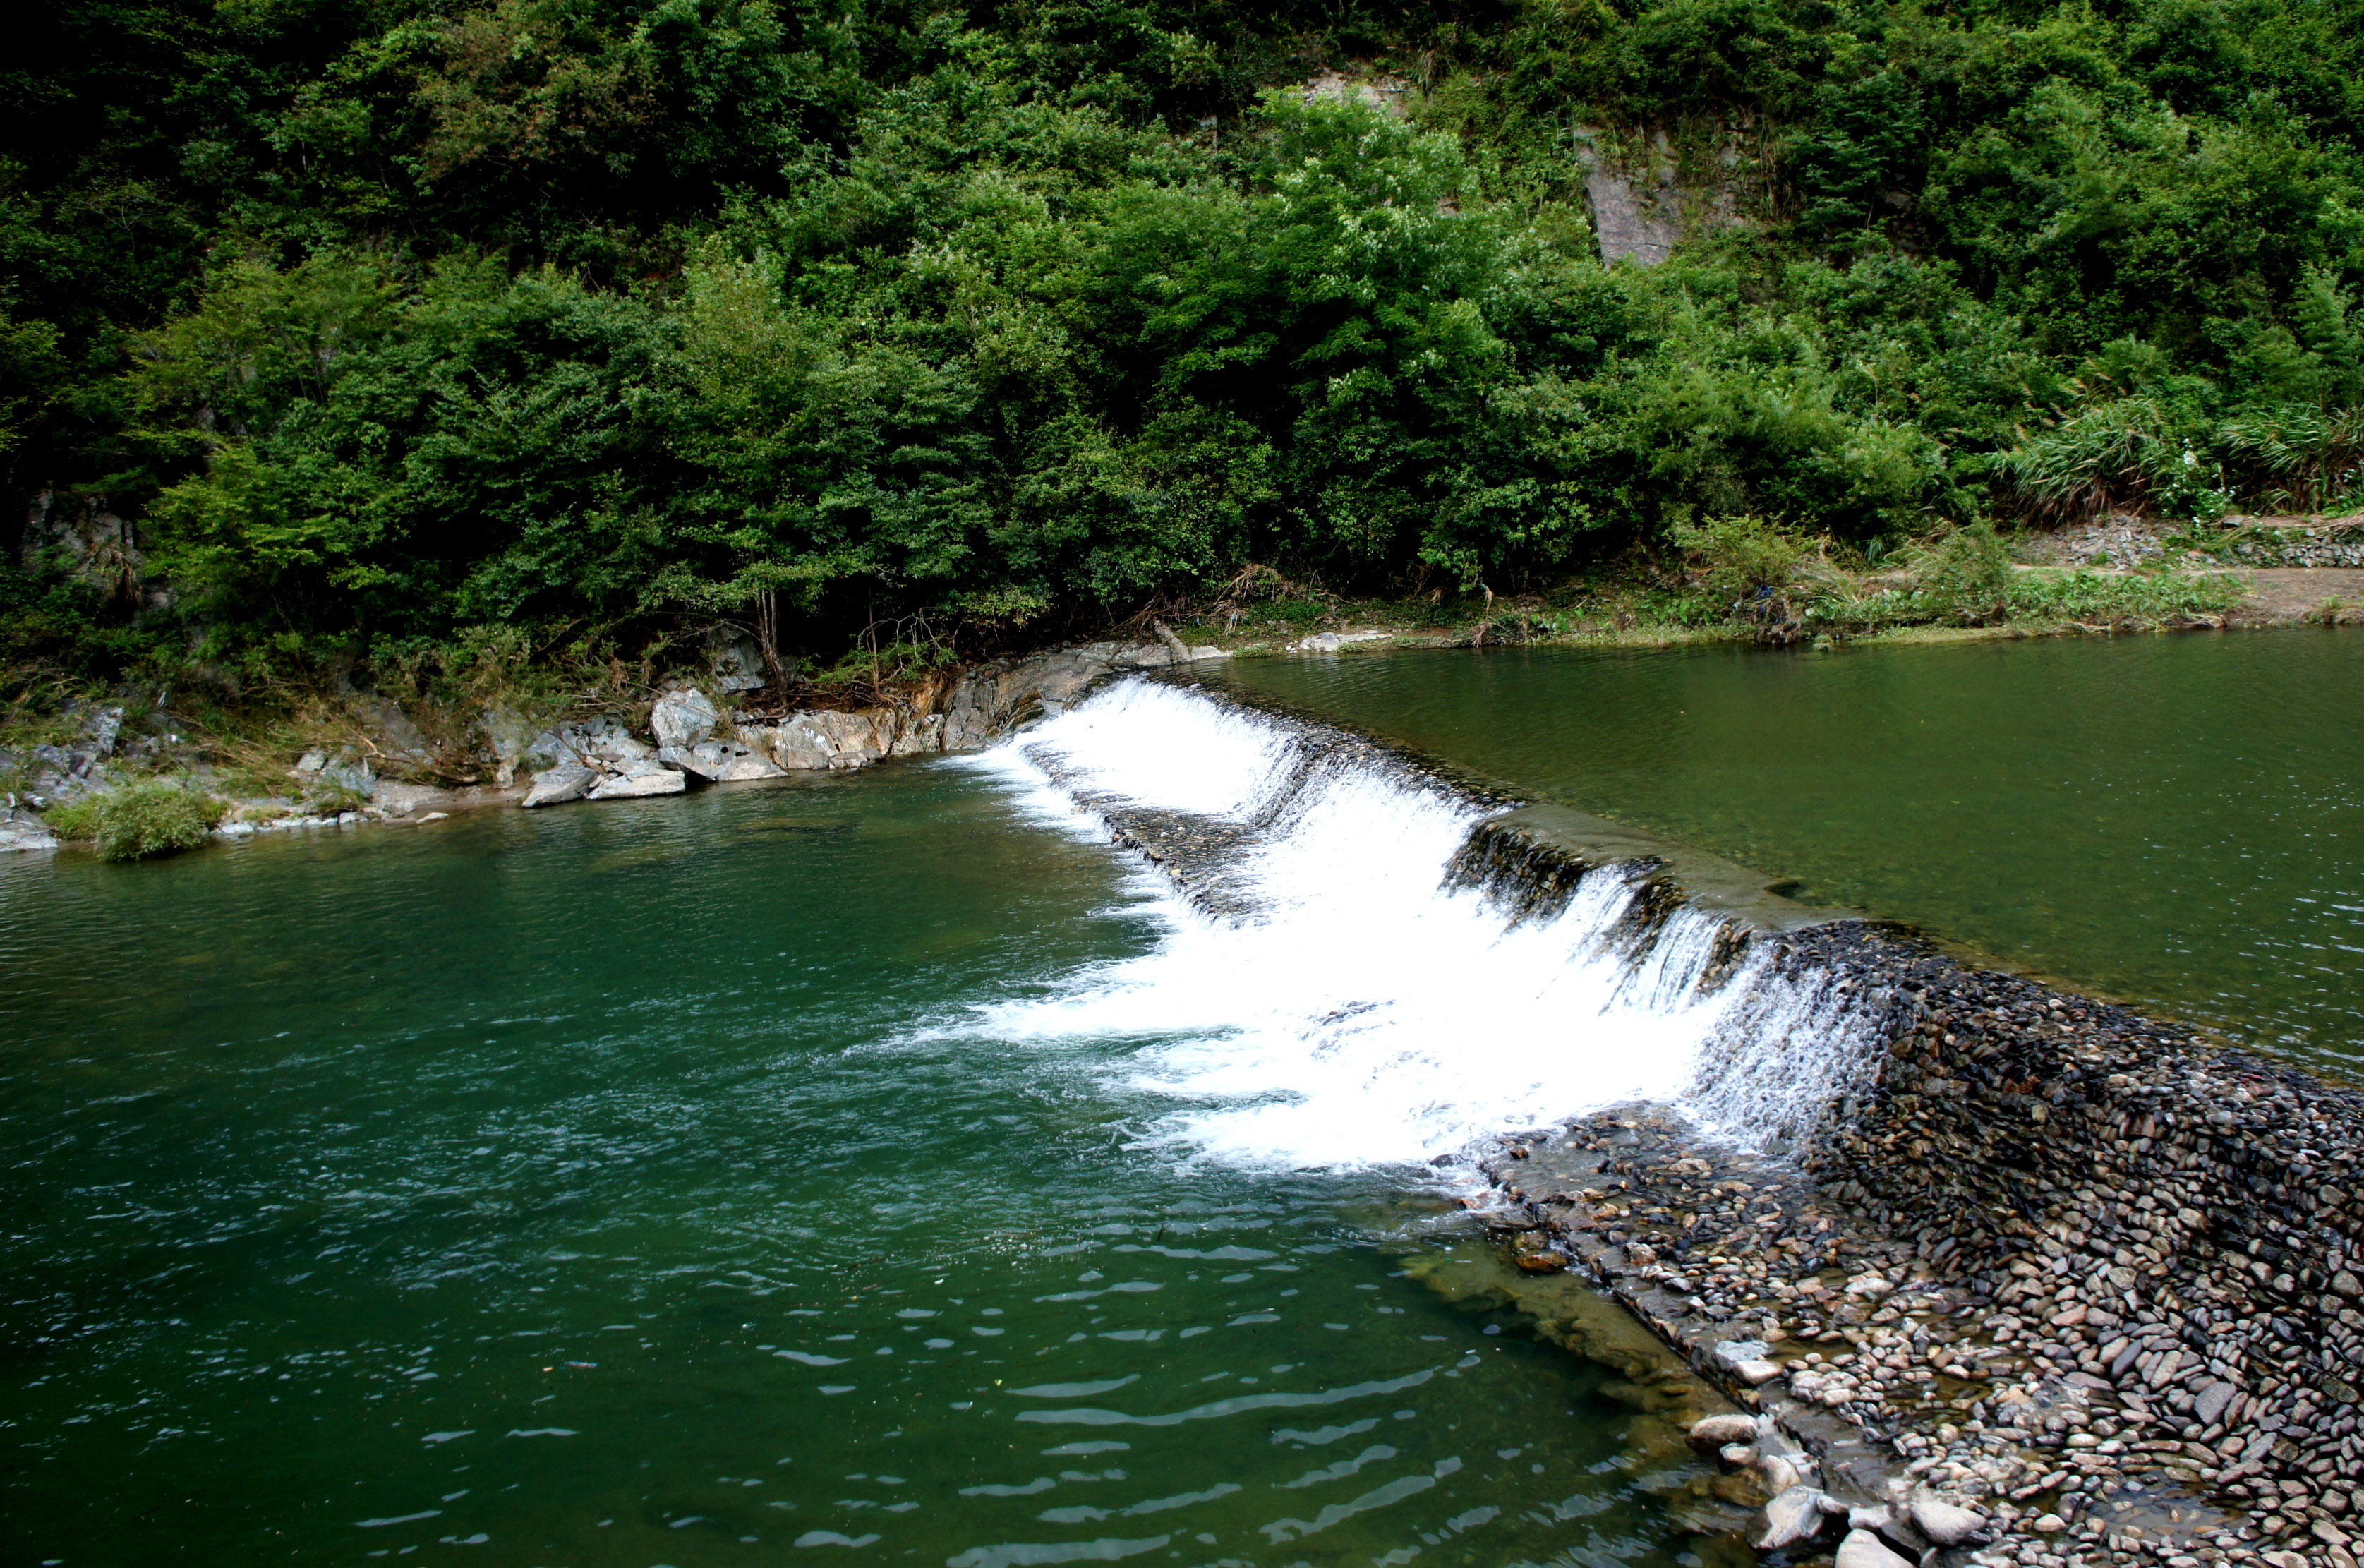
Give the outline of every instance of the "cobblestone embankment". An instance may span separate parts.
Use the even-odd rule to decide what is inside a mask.
[[[1819,1462],[1789,1467],[1745,1440],[1725,1453],[1778,1492],[1758,1539],[1791,1551],[1837,1544],[1843,1568],[1929,1556],[1990,1563],[2257,1562],[2354,1568],[2351,1524],[2364,1500],[2364,1294],[2356,1240],[2363,1226],[2364,1099],[2282,1064],[2212,1047],[2188,1031],[2018,978],[1972,970],[1852,922],[1784,937],[1784,963],[1843,965],[1881,997],[1890,1041],[1800,1162],[1767,1161],[1722,1146],[1661,1106],[1596,1116],[1506,1149],[1486,1164],[1538,1265],[1567,1258]],[[1914,1511],[1981,1526],[1948,1545],[1915,1524]]]

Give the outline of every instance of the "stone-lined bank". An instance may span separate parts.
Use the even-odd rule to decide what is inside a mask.
[[[427,739],[399,706],[381,697],[353,697],[355,718],[371,732],[365,744],[307,752],[281,795],[240,796],[162,712],[150,717],[154,734],[121,735],[124,709],[84,705],[79,735],[67,744],[38,747],[22,758],[0,749],[0,778],[23,774],[29,790],[0,794],[0,851],[55,850],[61,841],[44,817],[50,807],[154,777],[227,800],[217,838],[385,822],[431,823],[457,812],[513,804],[532,806],[681,794],[698,782],[734,782],[865,767],[888,758],[979,749],[1041,714],[1054,712],[1112,673],[1166,669],[1226,656],[1215,647],[1188,647],[1160,625],[1156,641],[1098,643],[972,666],[941,684],[917,685],[901,704],[850,710],[811,708],[768,712],[739,705],[760,695],[752,651],[723,643],[708,669],[673,676],[647,707],[541,728],[498,709],[485,713],[473,736],[489,778],[461,786],[410,782],[432,767]]]
[[[1845,971],[1883,1020],[1886,1041],[1797,1162],[1769,1161],[1721,1148],[1663,1109],[1596,1117],[1503,1151],[1485,1167],[1534,1232],[1524,1240],[1590,1271],[1671,1344],[1824,1459],[1821,1476],[1771,1476],[1806,1489],[1767,1518],[1770,1544],[1834,1543],[1916,1555],[1936,1545],[1904,1517],[1916,1497],[1974,1509],[1986,1529],[1956,1551],[1987,1562],[2258,1562],[2352,1568],[2364,1462],[2364,1290],[2355,1251],[2363,1223],[2364,1098],[2255,1056],[2214,1049],[2182,1029],[2020,978],[1970,970],[1887,933],[1850,922],[1781,937],[1781,963]],[[1894,1503],[1888,1532],[1848,1530],[1846,1511]]]
[[[537,774],[520,804],[529,806],[682,793],[691,779],[732,782],[864,767],[886,759],[980,748],[1041,713],[1054,712],[1108,675],[1223,657],[1218,649],[1188,649],[1168,634],[1160,642],[1094,644],[971,668],[945,685],[920,685],[901,706],[846,711],[807,709],[762,717],[720,704],[699,684],[684,680],[660,695],[649,711],[645,734],[616,716],[561,726],[534,737],[517,752],[515,762]]]

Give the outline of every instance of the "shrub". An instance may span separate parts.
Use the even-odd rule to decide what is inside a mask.
[[[1788,584],[1810,547],[1807,540],[1756,516],[1712,517],[1697,524],[1679,518],[1668,526],[1668,539],[1683,552],[1691,580],[1701,593],[1721,606],[1733,607]]]
[[[2010,551],[1990,525],[1983,522],[1950,530],[1914,548],[1909,560],[1913,584],[1924,602],[1937,613],[1976,622],[2002,616],[2011,596],[2013,572]]]
[[[167,854],[202,845],[223,813],[220,804],[201,794],[163,783],[128,785],[97,797],[96,847],[104,859],[123,862]]]

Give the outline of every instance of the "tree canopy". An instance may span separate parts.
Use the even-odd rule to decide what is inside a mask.
[[[13,659],[255,676],[396,655],[507,626],[626,642],[663,626],[772,607],[792,649],[825,660],[878,624],[922,624],[980,645],[1204,593],[1254,562],[1362,592],[1525,587],[1706,516],[1748,510],[1865,544],[1993,518],[2127,505],[2203,517],[2237,506],[2323,506],[2350,491],[2364,444],[2364,0],[1963,1],[1559,0],[1379,8],[1068,0],[928,10],[905,0],[56,0],[28,19],[0,75],[0,450],[17,546],[0,567],[0,636]],[[1586,159],[1670,166],[1695,218],[1669,261],[1602,265],[1585,199]]]

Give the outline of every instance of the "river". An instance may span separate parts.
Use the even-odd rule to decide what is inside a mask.
[[[995,766],[949,760],[641,802],[479,816],[416,830],[271,837],[128,868],[73,853],[0,863],[0,1132],[7,1155],[5,1561],[30,1564],[427,1562],[537,1566],[909,1562],[968,1568],[1063,1562],[1681,1562],[1702,1542],[1667,1502],[1702,1479],[1689,1453],[1600,1369],[1535,1343],[1506,1312],[1447,1301],[1417,1275],[1467,1246],[1424,1166],[1299,1159],[1306,1125],[1254,1146],[1238,1122],[1285,1094],[1177,1082],[1239,1029],[1221,1005],[1178,1022],[1127,1006],[1125,966],[1170,964],[1208,929],[1006,756]]]
[[[1764,1131],[1767,1078],[1705,1093],[1702,1073],[1773,1061],[1808,1092],[1850,1049],[1829,998],[1749,967],[1712,986],[1712,924],[1672,918],[1629,940],[1628,884],[1602,872],[1533,918],[1445,874],[1483,808],[1416,769],[1169,684],[1133,680],[985,755],[395,830],[272,837],[127,868],[72,853],[0,863],[0,1139],[7,1150],[6,1558],[41,1564],[452,1562],[541,1568],[898,1561],[965,1568],[1105,1561],[1190,1564],[1687,1564],[1741,1560],[1660,1400],[1527,1335],[1451,1202],[1469,1140],[1634,1095],[1684,1098],[1743,1139]],[[1551,799],[1622,817],[1796,879],[1801,896],[1918,921],[1998,954],[2335,1060],[2354,1051],[2358,738],[2341,719],[2364,642],[2299,635],[1843,651],[1428,654],[1245,662],[1222,676]],[[1222,875],[1188,892],[1108,840],[1121,807],[1225,844]]]
[[[1634,651],[1500,650],[1242,661],[1231,674],[1240,684],[1417,748],[1494,779],[1516,794],[1598,812],[1797,883],[1796,896],[1908,923],[1999,963],[2132,1001],[2349,1075],[2364,1059],[2364,637],[2330,631],[1858,647],[1823,654],[1728,647]]]

